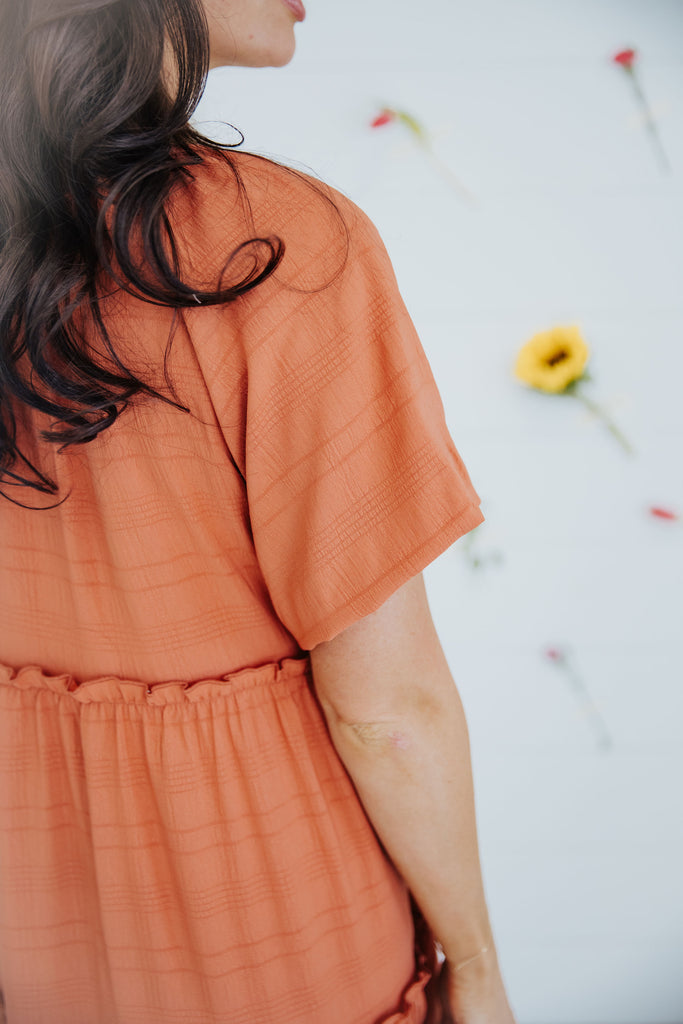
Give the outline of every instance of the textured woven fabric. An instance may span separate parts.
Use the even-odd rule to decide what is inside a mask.
[[[244,204],[228,165],[212,155],[170,199],[169,216],[177,236],[181,276],[198,289],[214,287],[228,256],[248,237],[282,237],[287,248],[282,264],[268,281],[229,305],[172,311],[109,286],[101,306],[116,352],[135,372],[170,396],[160,372],[170,328],[175,328],[168,366],[177,397],[190,414],[152,398],[137,399],[95,442],[62,451],[36,439],[50,421],[40,413],[18,408],[19,439],[68,499],[56,508],[31,512],[0,498],[0,976],[9,1024],[415,1024],[425,1018],[428,952],[416,950],[408,894],[378,842],[331,743],[312,689],[307,651],[373,610],[464,533],[483,522],[480,501],[446,427],[440,396],[398,290],[387,254],[371,222],[342,195],[259,158],[233,153],[250,200]],[[250,252],[239,249],[223,280],[237,280],[250,267]],[[52,504],[34,492],[10,488],[11,497],[30,504]],[[85,318],[80,328],[104,362],[109,358]]]

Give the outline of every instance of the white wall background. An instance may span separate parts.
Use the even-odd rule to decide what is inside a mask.
[[[426,574],[434,616],[466,709],[470,728],[483,872],[501,963],[518,1024],[679,1024],[683,1019],[683,709],[682,630],[683,522],[657,521],[647,510],[657,504],[683,514],[683,278],[683,0],[390,0],[310,1],[294,63],[280,70],[216,69],[195,118],[209,134],[227,137],[205,121],[228,120],[245,131],[245,148],[309,167],[352,197],[376,222],[392,255],[398,278],[441,388],[451,432],[481,496],[486,522],[431,566]],[[609,411],[638,450],[631,458],[577,402],[528,391],[511,376],[516,351],[534,332],[564,323],[579,323],[591,350],[592,394]],[[383,104],[408,110],[431,130],[438,154],[478,197],[475,205],[462,200],[399,125],[371,130],[369,122]],[[638,49],[640,74],[673,169],[666,174],[659,165],[626,76],[609,58],[627,45]],[[569,676],[543,654],[550,645],[564,648],[595,705],[592,714]],[[608,749],[598,743],[597,713],[612,739]]]

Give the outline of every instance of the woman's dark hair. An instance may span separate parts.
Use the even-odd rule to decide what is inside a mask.
[[[209,140],[187,123],[203,92],[209,67],[208,27],[201,0],[0,0],[0,486],[30,487],[49,496],[57,493],[57,485],[37,469],[17,444],[17,424],[12,402],[17,400],[56,418],[52,430],[41,431],[42,438],[65,447],[86,443],[111,426],[136,393],[145,392],[189,412],[132,374],[116,355],[99,311],[96,278],[103,266],[120,286],[142,300],[174,308],[229,302],[269,277],[281,259],[285,248],[279,238],[247,238],[226,264],[248,245],[252,248],[251,270],[228,288],[202,292],[180,280],[176,247],[164,203],[174,183],[191,176],[190,167],[202,162],[201,150],[218,152],[230,165],[240,188],[242,184],[228,145]],[[88,357],[71,319],[79,308],[89,313],[120,373],[102,367]],[[139,228],[149,277],[143,277],[130,255],[132,229]],[[166,54],[172,54],[178,80],[172,90],[166,83]],[[107,227],[107,213],[115,201],[117,215]],[[125,276],[122,281],[112,268],[112,256]],[[18,364],[22,356],[28,364],[22,376]],[[0,495],[21,506],[28,507],[0,490]],[[163,250],[167,241],[171,262]]]

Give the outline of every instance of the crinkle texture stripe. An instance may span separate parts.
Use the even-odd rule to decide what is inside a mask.
[[[429,939],[415,942],[408,894],[369,826],[352,785],[327,736],[323,718],[310,686],[310,661],[304,658],[263,665],[219,680],[154,685],[111,677],[75,683],[69,675],[52,676],[33,666],[0,668],[0,970],[9,1024],[324,1024],[418,1024],[426,1016],[425,990],[435,963]]]

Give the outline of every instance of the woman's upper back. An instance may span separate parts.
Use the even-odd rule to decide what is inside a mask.
[[[214,155],[193,172],[195,180],[174,191],[167,211],[177,240],[182,280],[212,288],[231,251],[238,251],[223,282],[246,275],[256,250],[237,248],[250,238],[279,236],[286,246],[282,264],[269,279],[231,304],[172,311],[111,288],[101,307],[116,351],[125,364],[164,393],[163,360],[171,326],[175,328],[168,368],[177,398],[191,413],[142,395],[92,443],[62,451],[34,436],[50,422],[35,410],[18,409],[18,428],[42,468],[69,498],[53,510],[31,511],[0,500],[0,617],[4,623],[0,661],[15,667],[34,663],[51,672],[70,672],[78,681],[109,674],[148,681],[207,678],[292,655],[330,637],[379,604],[461,534],[482,520],[478,497],[449,436],[433,378],[400,296],[386,251],[369,219],[339,193],[268,161],[245,154],[231,154],[246,190],[241,194],[229,165]],[[99,341],[85,324],[85,336],[105,360]]]

